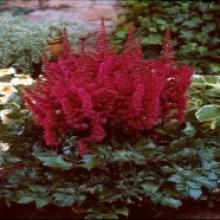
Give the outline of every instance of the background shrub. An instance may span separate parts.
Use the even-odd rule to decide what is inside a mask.
[[[130,22],[134,22],[137,29],[137,34],[141,39],[142,44],[145,49],[145,55],[148,56],[153,57],[159,53],[162,42],[162,36],[163,32],[166,28],[170,28],[173,36],[175,49],[178,57],[184,62],[193,66],[196,68],[197,73],[202,74],[214,74],[219,73],[220,69],[219,60],[220,62],[220,41],[219,37],[220,29],[220,3],[216,1],[205,2],[201,1],[158,1],[136,0],[131,1],[122,1],[122,3],[128,10],[127,14],[122,14],[121,16],[123,23],[119,25],[113,39],[113,44],[117,45],[119,51],[121,48],[121,42],[125,40],[128,32],[128,25]]]
[[[77,39],[77,35],[79,35],[79,27],[75,22],[69,23],[60,21],[56,22],[48,22],[46,21],[39,23],[34,24],[26,19],[25,16],[13,16],[8,13],[2,13],[0,16],[1,25],[0,26],[0,68],[4,68],[13,66],[14,67],[21,72],[29,74],[33,74],[34,67],[41,62],[41,56],[43,51],[47,51],[47,42],[58,37],[63,30],[66,26],[70,34],[70,38],[72,42],[76,42]]]

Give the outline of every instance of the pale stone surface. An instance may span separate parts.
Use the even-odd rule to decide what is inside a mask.
[[[89,21],[93,21],[98,20],[102,17],[106,19],[112,20],[116,20],[117,18],[117,13],[114,7],[105,5],[107,6],[100,5],[102,6],[94,6],[90,8],[83,9],[81,12],[81,16],[83,19],[84,20]]]
[[[86,47],[90,48],[93,43],[100,25],[100,19],[102,16],[105,20],[106,29],[107,33],[111,33],[114,29],[118,21],[117,17],[119,13],[123,12],[123,10],[119,3],[124,0],[7,0],[7,7],[14,7],[16,6],[34,9],[35,10],[27,15],[27,19],[33,22],[39,23],[43,20],[55,21],[59,20],[68,21],[72,21],[77,23],[84,28],[80,31],[82,32],[81,36],[86,39]]]
[[[12,7],[21,7],[34,9],[39,7],[39,3],[38,0],[7,0],[6,2],[7,6]]]
[[[94,4],[94,0],[61,0],[63,1],[59,0],[50,0],[45,2],[45,7],[54,8],[74,8],[89,7],[93,5]]]

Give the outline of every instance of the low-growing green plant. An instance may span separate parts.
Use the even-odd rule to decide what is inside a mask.
[[[59,37],[65,26],[70,33],[70,38],[72,42],[76,42],[81,27],[74,22],[64,22],[60,21],[56,22],[50,22],[46,21],[38,23],[33,23],[29,21],[23,16],[13,16],[7,13],[2,13],[0,16],[0,55],[0,68],[5,68],[13,66],[18,70],[24,73],[29,74],[33,74],[34,68],[37,64],[41,63],[41,56],[43,51],[48,51],[47,42]]]
[[[189,103],[189,111],[195,112],[195,115],[198,120],[204,124],[208,125],[211,129],[215,129],[215,128],[220,126],[220,104],[219,100],[220,92],[220,77],[218,76],[205,76],[195,75],[194,77],[192,86],[190,90],[191,99]]]
[[[1,88],[11,85],[10,89],[2,89],[1,95],[6,98],[0,106],[2,111],[9,109],[10,113],[0,122],[0,179],[0,199],[8,205],[15,203],[22,204],[35,204],[38,209],[51,204],[61,207],[75,208],[80,207],[84,210],[83,216],[87,219],[116,219],[122,216],[129,216],[129,206],[150,201],[154,204],[176,208],[180,207],[188,197],[197,201],[206,201],[213,204],[219,200],[220,175],[219,126],[212,129],[204,123],[200,123],[195,117],[181,127],[174,121],[156,127],[153,136],[133,143],[128,140],[120,144],[114,138],[107,144],[97,144],[91,145],[89,154],[81,156],[76,144],[77,137],[72,133],[67,136],[59,151],[48,150],[42,138],[42,130],[34,124],[30,113],[26,110],[22,97],[22,84],[28,84],[32,83],[31,77],[2,72],[1,79]],[[194,79],[192,87],[198,85],[198,76]],[[199,107],[189,110],[190,114],[195,114]]]
[[[118,27],[113,39],[113,43],[120,51],[123,40],[124,41],[128,33],[128,27],[131,22],[134,22],[137,29],[137,34],[141,39],[142,44],[145,49],[145,55],[153,57],[160,52],[163,37],[163,32],[166,28],[170,28],[173,36],[175,48],[177,52],[177,55],[182,61],[195,67],[198,74],[218,74],[220,71],[220,67],[219,63],[220,59],[220,52],[219,47],[220,43],[219,36],[220,25],[219,18],[220,18],[219,13],[220,5],[218,1],[211,1],[207,2],[203,1],[159,1],[137,0],[131,1],[122,1],[122,3],[128,11],[125,13],[121,14],[122,22]]]
[[[220,178],[219,149],[219,131],[215,130],[211,136],[200,127],[198,123],[194,124],[187,123],[181,130],[175,122],[156,128],[161,140],[143,139],[136,143],[127,142],[122,144],[114,141],[107,145],[97,144],[91,147],[90,153],[81,157],[76,144],[76,137],[71,135],[66,139],[60,152],[47,150],[41,138],[40,132],[28,118],[17,116],[14,111],[10,116],[18,127],[12,129],[10,123],[5,126],[1,135],[9,143],[10,147],[7,151],[2,147],[0,153],[1,174],[0,193],[0,198],[10,206],[11,203],[26,204],[35,203],[37,208],[41,208],[51,204],[61,207],[84,207],[86,219],[116,219],[123,215],[128,217],[130,205],[144,203],[150,201],[155,204],[177,208],[181,206],[185,199],[190,198],[197,200],[206,200],[210,202],[215,202],[214,198],[218,201],[219,182]],[[3,134],[10,135],[7,139]]]

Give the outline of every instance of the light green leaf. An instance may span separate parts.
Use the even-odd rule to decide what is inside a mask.
[[[200,197],[201,197],[202,193],[201,189],[199,188],[189,188],[189,194],[192,198],[197,199]]]
[[[167,206],[175,208],[179,208],[182,204],[182,202],[180,200],[169,197],[165,197],[162,202],[162,204]]]
[[[20,195],[18,200],[17,201],[18,204],[27,204],[32,202],[36,199],[35,198],[32,194],[27,193],[23,192],[25,193],[22,193],[22,195]]]
[[[75,203],[75,199],[73,195],[64,194],[60,193],[54,193],[53,196],[55,197],[54,202],[61,207],[71,206]]]
[[[129,211],[127,207],[123,207],[125,208],[119,208],[114,210],[115,213],[118,214],[128,217]]]
[[[44,166],[46,166],[57,169],[68,170],[72,168],[73,164],[69,162],[64,161],[61,155],[57,155],[55,152],[49,151],[50,152],[46,152],[34,153],[33,155],[42,162]]]
[[[197,119],[201,122],[210,121],[214,120],[220,117],[220,105],[210,104],[211,105],[206,105],[201,108],[197,111],[196,111],[195,115]]]
[[[51,202],[51,198],[49,197],[39,197],[35,199],[36,206],[37,208],[41,208],[46,206]]]
[[[159,185],[158,185],[151,183],[145,183],[147,184],[142,184],[143,189],[147,192],[145,193],[150,193],[148,192],[153,193],[157,192],[158,188],[159,190]]]
[[[93,155],[85,155],[82,160],[83,162],[84,163],[80,165],[80,166],[85,168],[89,170],[90,170],[98,166],[100,163],[99,159],[95,156]]]

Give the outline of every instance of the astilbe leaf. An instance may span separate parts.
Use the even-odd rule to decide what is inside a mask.
[[[190,84],[190,80],[193,70],[186,65],[181,65],[174,63],[170,34],[166,34],[163,56],[153,60],[145,60],[143,54],[140,42],[135,40],[135,31],[133,26],[124,50],[121,54],[117,54],[109,47],[107,38],[105,32],[104,21],[102,20],[101,30],[96,44],[94,52],[86,53],[82,47],[80,55],[75,54],[71,48],[66,31],[64,31],[64,52],[56,62],[48,62],[45,57],[44,68],[45,73],[42,79],[37,82],[33,88],[26,88],[24,98],[28,107],[32,112],[36,120],[36,123],[44,128],[44,137],[47,145],[58,147],[63,134],[73,131],[77,132],[79,136],[78,144],[81,154],[87,153],[88,149],[88,144],[101,142],[110,135],[120,128],[120,135],[127,134],[134,136],[138,136],[144,131],[152,128],[159,123],[165,120],[172,118],[183,122],[185,117],[186,104],[187,100],[186,92]]]

